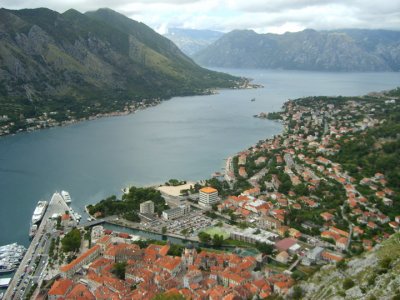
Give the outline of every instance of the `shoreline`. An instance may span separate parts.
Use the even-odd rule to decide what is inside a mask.
[[[250,82],[253,80],[247,78],[243,78],[244,80],[236,83],[238,84],[230,88],[211,88],[203,90],[203,91],[186,95],[177,95],[166,98],[161,98],[161,97],[149,99],[144,99],[137,101],[132,101],[128,104],[126,104],[123,111],[113,111],[91,115],[78,119],[65,120],[58,122],[53,119],[41,120],[44,114],[41,116],[34,119],[32,126],[23,129],[21,128],[14,132],[9,133],[5,127],[9,126],[15,122],[12,122],[4,125],[0,125],[0,139],[4,137],[13,136],[22,133],[29,133],[41,130],[59,127],[63,127],[76,124],[83,122],[95,120],[103,118],[125,116],[133,114],[137,112],[148,108],[157,106],[165,101],[168,101],[176,97],[208,96],[218,94],[222,90],[239,90],[263,88],[264,86]],[[23,120],[28,124],[32,118],[27,118]],[[54,115],[59,113],[57,111],[55,114],[49,113],[49,115]],[[49,122],[47,123],[43,125],[43,122]],[[1,114],[0,116],[0,122],[1,120]]]

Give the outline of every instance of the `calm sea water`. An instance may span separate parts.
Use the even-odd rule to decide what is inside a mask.
[[[171,178],[194,180],[208,178],[212,172],[220,170],[226,157],[252,145],[259,140],[277,134],[282,130],[279,123],[253,118],[254,114],[279,110],[285,100],[310,95],[359,95],[374,91],[393,88],[400,85],[400,73],[333,73],[249,70],[225,70],[233,74],[254,78],[256,83],[262,83],[266,88],[253,90],[223,90],[218,95],[174,98],[155,107],[127,116],[101,119],[61,128],[56,128],[30,133],[25,133],[0,139],[0,245],[13,242],[28,244],[28,230],[32,213],[38,200],[50,198],[53,192],[65,189],[71,193],[74,209],[82,211],[85,204],[94,203],[111,194],[120,194],[121,188],[129,184],[142,185],[161,183]]]

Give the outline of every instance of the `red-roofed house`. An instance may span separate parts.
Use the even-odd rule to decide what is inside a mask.
[[[65,299],[68,300],[96,300],[95,296],[94,296],[86,286],[78,282],[68,294]]]
[[[344,237],[339,238],[336,242],[336,247],[342,250],[346,250],[348,239]]]
[[[320,215],[324,220],[325,221],[329,221],[333,219],[334,217],[333,215],[328,212],[323,212],[325,213],[321,213]]]
[[[276,248],[280,251],[286,251],[291,247],[297,243],[297,240],[290,238],[286,238],[282,240],[277,242],[275,245]]]
[[[62,278],[55,281],[52,286],[48,293],[48,299],[50,300],[65,299],[65,298],[67,294],[71,289],[73,285],[73,284],[72,280],[68,279],[64,279]]]
[[[330,262],[338,262],[344,259],[343,258],[341,255],[326,251],[323,251],[321,255],[322,259],[327,261]]]

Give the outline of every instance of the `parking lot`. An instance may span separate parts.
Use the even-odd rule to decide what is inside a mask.
[[[148,222],[145,227],[150,230],[158,232],[161,232],[163,227],[167,228],[167,232],[175,234],[182,235],[182,231],[187,230],[187,236],[197,236],[198,232],[202,229],[214,225],[216,221],[202,214],[202,211],[193,211],[179,218],[172,220],[167,220],[159,219]]]

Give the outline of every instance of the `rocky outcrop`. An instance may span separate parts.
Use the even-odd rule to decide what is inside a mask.
[[[339,269],[333,265],[323,267],[308,280],[299,284],[303,292],[303,299],[317,300],[324,299],[399,299],[394,297],[400,297],[400,235],[398,232],[389,239],[376,247],[371,251],[359,257],[348,260],[344,268]]]

